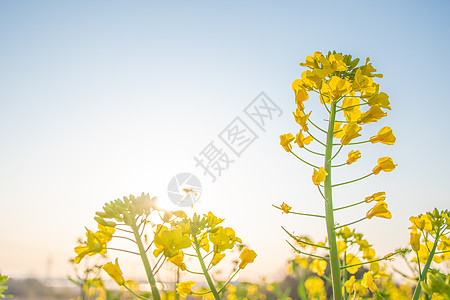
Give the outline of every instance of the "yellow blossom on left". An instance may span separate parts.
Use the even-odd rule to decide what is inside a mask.
[[[328,174],[322,166],[318,171],[315,168],[313,174],[312,179],[315,185],[319,186],[321,182],[325,181],[326,177]]]
[[[290,133],[279,136],[280,137],[280,145],[287,151],[285,152],[290,152],[292,149],[291,143],[294,139],[293,135]]]

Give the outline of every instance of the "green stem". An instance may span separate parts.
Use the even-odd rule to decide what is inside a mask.
[[[146,251],[144,247],[140,236],[138,227],[136,225],[136,221],[133,216],[129,216],[132,221],[130,225],[130,226],[135,237],[138,248],[146,273],[151,288],[153,299],[158,300],[162,299],[161,298],[159,292],[156,286],[156,282],[147,256]]]
[[[326,147],[326,145],[318,139],[313,136],[310,132],[311,131],[307,131],[310,136],[316,141],[323,146]]]
[[[318,126],[309,119],[308,119],[311,124],[315,127],[321,131],[326,134],[327,132]]]
[[[127,286],[124,284],[123,287],[124,287],[132,294],[140,299],[148,300],[148,298],[146,298],[137,294],[133,291]]]
[[[360,219],[347,224],[335,227],[336,230],[341,228],[347,226],[357,223],[366,219],[366,217]]]
[[[309,152],[317,155],[324,156],[325,156],[325,154],[316,152],[309,149],[304,146],[303,148]]]
[[[301,243],[309,245],[315,247],[319,247],[325,249],[329,249],[329,247],[318,245],[304,241],[300,240],[299,238],[294,236],[290,233],[282,226],[281,227],[288,235],[294,239],[299,243]]]
[[[354,145],[366,143],[371,142],[370,140],[365,140],[367,141],[356,142],[350,143],[347,145]]]
[[[380,261],[385,260],[397,254],[399,252],[395,252],[382,258],[370,261],[360,263],[351,265],[342,266],[341,269],[345,269],[347,268],[359,266],[376,262]]]
[[[289,211],[288,214],[295,214],[305,216],[317,217],[321,218],[325,218],[326,217],[321,215],[309,214],[303,213],[293,212]],[[274,207],[280,210],[282,210],[281,207],[275,206],[277,205],[271,205]]]
[[[291,153],[297,158],[304,163],[317,169],[318,169],[320,168],[304,160],[298,156],[291,150],[290,153]]]
[[[286,241],[293,249],[295,251],[300,254],[302,254],[313,257],[322,259],[326,260],[330,260],[329,259],[328,257],[324,257],[308,253],[304,252],[301,251],[297,249],[290,243],[288,242],[290,241]]]
[[[326,220],[328,240],[330,251],[330,256],[331,274],[334,300],[342,300],[342,291],[340,273],[340,264],[338,254],[336,239],[336,235],[333,208],[332,196],[331,165],[331,159],[333,155],[333,135],[336,112],[336,102],[332,102],[328,127],[325,158],[325,170],[328,174],[325,180],[324,185],[325,197],[326,199],[325,204]]]
[[[229,279],[219,291],[218,293],[220,294],[229,283],[241,269],[239,268]]]
[[[358,181],[359,181],[368,177],[372,175],[374,175],[374,173],[370,173],[370,174],[364,176],[360,178],[346,182],[341,183],[333,185],[331,186],[334,187],[335,187],[351,183]]]
[[[210,289],[216,300],[220,300],[221,299],[218,293],[210,276],[205,265],[203,258],[201,254],[199,244],[197,240],[197,238],[194,234],[193,238],[194,240],[194,248],[197,254],[198,259],[202,269],[204,275],[206,279]]]
[[[333,168],[344,166],[349,164],[346,163],[342,163],[342,164],[330,166]]]
[[[413,295],[413,300],[418,300],[421,292],[421,283],[426,277],[429,268],[436,251],[437,245],[438,245],[440,232],[439,233],[439,229],[436,233],[436,237],[433,246],[429,255],[426,263],[423,269]]]
[[[364,200],[350,205],[349,205],[333,209],[335,210],[333,211],[335,211],[348,208],[361,204],[367,202]]]

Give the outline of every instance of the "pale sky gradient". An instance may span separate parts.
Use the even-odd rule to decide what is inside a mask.
[[[393,220],[376,219],[364,222],[358,226],[381,256],[408,243],[409,217],[435,208],[449,209],[448,183],[449,113],[448,79],[450,44],[448,37],[450,4],[446,1],[323,1],[169,1],[10,1],[0,1],[0,188],[0,272],[13,276],[46,275],[46,262],[52,257],[50,276],[66,275],[77,237],[84,235],[84,226],[94,228],[93,215],[104,203],[121,196],[146,192],[159,197],[163,206],[172,208],[165,191],[170,178],[180,172],[196,172],[204,185],[202,200],[194,206],[197,212],[211,211],[226,221],[248,245],[258,253],[255,263],[242,272],[241,278],[251,280],[279,275],[292,254],[280,225],[322,241],[325,236],[325,227],[321,221],[283,214],[270,206],[285,201],[297,211],[322,213],[323,205],[311,180],[312,168],[301,164],[279,146],[279,134],[298,131],[291,112],[296,109],[291,84],[305,70],[297,64],[315,51],[337,50],[364,59],[368,56],[384,78],[378,81],[390,98],[392,109],[384,120],[369,126],[373,132],[383,126],[391,126],[398,139],[395,146],[367,145],[359,148],[364,155],[360,163],[340,173],[350,179],[369,173],[380,156],[391,155],[399,169],[335,191],[335,205],[347,204],[380,190],[386,191]],[[237,116],[243,116],[243,110],[263,90],[285,113],[267,125],[267,129],[214,184],[202,175],[192,159]],[[366,206],[337,214],[338,222],[345,223],[361,217],[370,207]],[[310,109],[321,109],[314,98],[305,103]]]

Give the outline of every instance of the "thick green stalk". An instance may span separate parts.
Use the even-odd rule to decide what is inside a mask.
[[[430,266],[435,253],[439,241],[440,233],[438,230],[436,233],[435,241],[429,255],[426,263],[423,269],[413,295],[413,300],[418,300],[421,292],[421,282],[426,278],[428,270]]]
[[[332,191],[331,168],[332,158],[333,136],[336,111],[336,102],[333,102],[331,106],[327,136],[325,158],[325,170],[328,174],[325,180],[324,185],[325,199],[326,197],[325,205],[326,221],[328,240],[330,251],[330,256],[331,272],[333,292],[333,296],[335,300],[342,300],[342,293],[340,273],[340,265],[337,247],[333,207],[332,196]]]
[[[149,283],[151,287],[152,295],[154,300],[160,300],[161,298],[158,290],[156,286],[156,283],[148,258],[140,236],[139,231],[136,224],[136,220],[132,217],[130,215],[131,222],[130,226],[134,234],[141,258],[144,266]]]
[[[216,300],[221,300],[221,299],[218,293],[210,276],[206,267],[202,256],[200,251],[200,247],[196,237],[194,235],[194,247],[198,257],[201,267],[208,284],[210,289]]]

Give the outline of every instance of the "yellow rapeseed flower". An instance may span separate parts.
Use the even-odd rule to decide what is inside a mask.
[[[225,256],[225,254],[223,253],[215,253],[213,259],[211,261],[211,265],[214,266],[220,262]]]
[[[253,262],[257,255],[256,252],[247,248],[245,248],[241,253],[239,257],[241,260],[240,264],[239,265],[239,269],[244,269],[248,263],[253,263]]]
[[[283,202],[281,205],[281,210],[282,208],[283,212],[287,214],[291,209],[293,207],[291,207],[285,203]]]
[[[214,244],[214,251],[215,253],[220,252],[222,252],[228,249],[232,249],[235,245],[237,242],[242,243],[242,240],[238,237],[235,236],[235,231],[231,228],[230,227],[224,228],[221,226],[217,226],[215,231],[209,233],[209,237],[210,241]]]
[[[359,150],[355,151],[352,150],[348,155],[347,165],[348,163],[348,165],[352,164],[352,163],[357,161],[361,156],[361,152]]]
[[[183,282],[177,283],[177,287],[176,290],[178,294],[182,297],[186,297],[189,293],[190,296],[193,292],[192,293],[192,288],[196,283],[192,281],[185,281],[187,282]]]
[[[347,266],[360,264],[361,262],[361,260],[357,257],[352,254],[353,253],[348,253],[346,256],[346,264]],[[355,274],[361,266],[361,265],[357,266],[354,266],[346,268],[347,271],[351,274]]]
[[[122,272],[119,266],[118,262],[118,258],[117,257],[114,264],[110,262],[107,263],[102,267],[115,282],[120,286],[122,286],[123,285],[125,281],[123,277]]]
[[[294,141],[300,148],[303,148],[305,144],[306,145],[310,144],[313,140],[314,139],[310,136],[308,136],[304,137],[302,131],[303,130],[300,130],[296,137]]]
[[[318,171],[315,169],[312,177],[313,183],[318,186],[321,182],[325,181],[326,177],[328,174],[322,166]]]
[[[331,95],[332,98],[338,98],[339,96],[348,94],[350,91],[351,85],[349,81],[345,79],[343,79],[337,76],[333,76],[328,82],[326,85],[328,90]]]
[[[365,198],[365,202],[368,203],[375,201],[379,202],[380,201],[384,201],[386,198],[386,193],[384,192],[379,192],[372,194],[372,195]]]
[[[370,142],[373,143],[375,143],[380,142],[388,145],[392,145],[395,143],[396,139],[397,138],[393,135],[392,130],[390,127],[384,127],[380,129],[377,135],[370,138]]]
[[[375,292],[377,289],[377,287],[373,280],[372,276],[370,271],[368,272],[366,272],[363,276],[363,278],[361,282],[362,286],[366,288],[369,288],[371,292]]]
[[[327,263],[325,260],[321,259],[314,259],[310,266],[309,267],[311,271],[315,273],[319,276],[321,277],[324,275],[326,267],[327,267]]]
[[[413,250],[417,252],[418,251],[420,250],[420,240],[421,234],[413,231],[413,232],[410,233],[410,244]]]
[[[378,163],[376,167],[373,170],[373,172],[376,176],[376,174],[380,173],[380,171],[390,172],[394,170],[397,165],[396,163],[395,165],[391,157],[383,157],[379,159],[378,158]]]
[[[369,97],[368,104],[371,106],[379,106],[382,108],[388,109],[391,110],[391,107],[388,105],[390,104],[388,99],[389,97],[386,93],[382,92],[378,93],[380,94],[376,94],[370,98]]]
[[[360,101],[358,98],[354,97],[345,97],[343,101],[342,107],[344,110],[344,117],[346,118],[347,122],[356,122],[360,117],[362,113],[361,114],[360,107],[356,105],[360,105]]]
[[[377,217],[391,219],[392,217],[391,213],[390,212],[387,208],[387,204],[383,201],[379,201],[381,202],[377,202],[375,206],[371,209],[368,211],[366,215],[367,219],[371,219],[373,217]]]
[[[344,133],[341,139],[340,143],[343,145],[348,145],[351,140],[360,136],[359,132],[362,128],[357,124],[353,122],[349,123],[348,123],[343,127]]]
[[[360,118],[358,119],[358,123],[361,124],[367,124],[372,122],[376,122],[383,117],[387,115],[387,113],[383,112],[380,108],[379,106],[371,106],[369,110],[361,114]]]
[[[351,294],[352,293],[353,293],[355,285],[355,276],[352,275],[349,280],[346,281],[344,285],[346,289],[347,293]]]
[[[334,135],[332,135],[336,138],[341,139],[344,134],[344,132],[342,128],[341,127],[342,122],[335,122],[334,125],[334,130],[333,128]]]
[[[295,112],[293,113],[295,120],[302,128],[303,129],[301,130],[308,131],[308,129],[307,122],[312,112],[306,115],[304,113],[300,108],[297,108]]]
[[[280,137],[280,145],[287,151],[285,152],[290,152],[292,149],[291,143],[294,139],[293,135],[290,133],[279,136]]]

